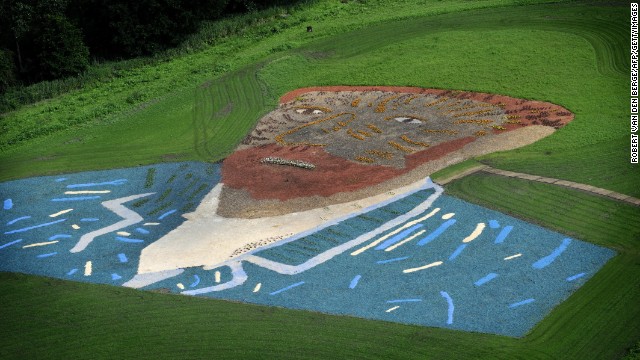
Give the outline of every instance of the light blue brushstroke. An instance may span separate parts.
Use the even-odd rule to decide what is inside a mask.
[[[76,268],[72,269],[65,275],[70,276],[76,273],[79,270]]]
[[[517,307],[534,302],[536,300],[532,298],[530,298],[519,302],[513,303],[509,305],[509,308],[513,308]]]
[[[119,260],[121,263],[125,263],[129,261],[128,260],[125,254],[123,253],[119,253],[118,256]]]
[[[18,239],[16,240],[15,240],[11,242],[1,245],[0,244],[0,249],[2,249],[10,246],[17,243],[21,242],[24,239]]]
[[[424,226],[421,224],[417,224],[384,241],[384,242],[380,244],[373,249],[378,250],[383,250],[392,245],[403,240],[416,230]]]
[[[6,235],[23,232],[42,227],[48,226],[62,222],[66,221],[68,219],[64,218],[66,219],[62,219],[55,221],[41,224],[25,228],[10,231],[3,233]]]
[[[448,304],[448,311],[447,324],[450,325],[453,323],[454,304],[452,299],[448,293],[444,291],[440,291],[441,296],[445,298]]]
[[[502,243],[509,234],[513,228],[513,226],[505,226],[496,238],[494,243],[497,244]]]
[[[22,220],[31,218],[31,216],[24,216],[12,220],[6,223],[7,226],[12,225],[17,222]]]
[[[301,282],[296,283],[288,286],[284,288],[278,290],[271,293],[269,294],[271,295],[275,295],[288,290],[295,287],[299,286],[305,283],[305,281],[301,281]]]
[[[117,180],[111,181],[109,182],[95,183],[75,184],[67,185],[67,188],[71,189],[72,188],[94,187],[98,186],[111,185],[122,185],[128,181],[125,179],[119,179]]]
[[[384,264],[392,262],[404,260],[409,258],[411,256],[404,256],[406,257],[402,257],[390,259],[377,261],[377,264]]]
[[[116,240],[123,242],[130,243],[141,243],[145,241],[140,239],[135,239],[123,237],[118,236],[117,235]]]
[[[566,278],[566,281],[572,281],[582,277],[587,274],[584,272],[577,274]]]
[[[56,252],[51,252],[53,253],[49,253],[37,255],[38,258],[44,258],[56,255],[58,253]]]
[[[63,178],[59,178],[54,181],[58,182],[61,182],[66,180],[69,178],[64,177]]]
[[[452,253],[448,259],[450,261],[454,260],[466,247],[469,244],[463,243]]]
[[[8,210],[12,208],[13,207],[13,203],[11,198],[9,198],[4,200],[4,207],[3,205],[4,210]]]
[[[495,229],[500,227],[499,222],[496,220],[490,220],[489,223],[490,228]]]
[[[191,284],[190,285],[191,289],[192,288],[196,286],[200,283],[200,279],[198,275],[194,274],[194,279],[195,279],[193,283]]]
[[[571,238],[565,238],[560,246],[558,247],[549,255],[540,259],[531,265],[536,269],[541,269],[549,265],[561,254],[565,251],[571,242]]]
[[[99,221],[99,219],[97,218],[83,218],[79,220],[82,222],[92,222]]]
[[[122,276],[121,276],[116,273],[112,273],[111,275],[111,279],[114,280],[118,280],[122,278]]]
[[[498,276],[498,274],[494,273],[490,273],[478,280],[473,284],[476,286],[480,286],[492,280]]]
[[[157,220],[161,220],[170,215],[176,212],[177,210],[173,209],[175,210],[171,210],[166,212],[157,218],[159,219]]]
[[[71,238],[72,236],[73,235],[63,234],[57,234],[48,238],[48,240],[55,240],[61,238]]]
[[[349,286],[350,289],[354,289],[357,285],[360,279],[361,279],[361,275],[356,275],[352,280]]]
[[[86,196],[78,197],[60,198],[56,198],[50,200],[53,202],[59,202],[74,201],[91,200],[95,199],[99,199],[102,197],[97,195],[95,196]]]
[[[426,245],[430,242],[437,238],[440,235],[449,227],[456,223],[456,219],[451,219],[440,225],[435,231],[431,233],[426,237],[421,240],[417,243],[418,246],[422,246]]]
[[[389,300],[385,302],[388,303],[395,303],[412,302],[420,302],[423,300],[421,299],[417,299],[413,298],[415,299],[401,299]]]
[[[149,231],[143,228],[138,227],[139,228],[134,229],[139,233],[144,234],[149,234]]]

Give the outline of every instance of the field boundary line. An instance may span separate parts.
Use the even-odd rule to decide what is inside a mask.
[[[484,169],[489,167],[489,166],[481,164],[464,170],[459,172],[444,179],[439,180],[435,180],[433,181],[441,185],[444,185],[450,182],[461,178],[474,173],[484,170]]]
[[[522,179],[526,180],[542,182],[576,189],[628,203],[636,206],[640,206],[640,199],[631,196],[605,189],[585,184],[559,179],[540,176],[504,170],[494,168],[487,165],[479,165],[460,172],[442,180],[436,181],[439,185],[444,185],[450,182],[480,171],[502,176]]]
[[[502,176],[547,183],[562,186],[587,192],[606,197],[631,204],[636,206],[640,206],[640,199],[631,196],[605,189],[589,185],[565,180],[534,175],[498,169],[487,166],[474,168],[472,173],[479,171],[483,171],[489,173]]]

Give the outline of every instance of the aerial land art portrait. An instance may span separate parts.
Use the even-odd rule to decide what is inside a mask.
[[[278,107],[261,118],[233,152],[220,163],[183,162],[14,180],[0,184],[2,195],[0,257],[0,270],[201,297],[207,297],[423,326],[522,337],[601,269],[617,252],[451,196],[428,176],[441,169],[480,155],[519,148],[549,136],[573,120],[573,112],[552,103],[478,92],[402,87],[330,86],[298,89],[282,96]]]

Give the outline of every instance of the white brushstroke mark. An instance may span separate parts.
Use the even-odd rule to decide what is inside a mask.
[[[60,241],[55,240],[57,241],[52,241],[46,242],[36,243],[23,246],[23,248],[28,248],[33,247],[44,246],[57,243]]]
[[[429,218],[439,211],[441,208],[436,208],[428,214],[420,218],[410,222],[408,222],[401,227],[381,237],[375,241],[351,253],[352,256],[356,256],[370,248],[374,247],[381,243],[385,240],[394,235],[395,235],[403,230],[412,226]],[[436,187],[436,193],[438,190]]]
[[[84,271],[84,276],[91,276],[92,272],[92,263],[91,261],[87,261],[85,264]]]
[[[63,210],[53,214],[49,215],[49,217],[53,218],[66,213],[73,211],[73,209],[65,209],[67,210]]]
[[[86,194],[104,194],[112,192],[109,190],[98,190],[90,191],[86,190],[84,191],[66,191],[65,194],[67,195]]]
[[[82,236],[78,242],[69,252],[75,253],[83,251],[94,239],[95,237],[109,233],[140,222],[144,219],[139,214],[129,209],[122,205],[124,203],[154,194],[155,193],[145,193],[102,202],[102,205],[106,208],[125,219],[109,226],[93,231]]]
[[[183,291],[182,294],[189,295],[197,295],[217,291],[221,291],[235,287],[243,284],[248,278],[244,270],[240,261],[234,260],[226,263],[226,265],[230,267],[232,272],[232,280],[225,283],[195,290]]]
[[[437,261],[420,267],[412,268],[403,270],[403,273],[410,273],[426,269],[437,266],[443,264],[443,261]]]
[[[504,258],[504,260],[509,260],[522,256],[522,255],[523,254],[520,253],[510,256]]]
[[[387,252],[391,251],[402,245],[408,242],[425,233],[426,231],[427,230],[422,230],[417,233],[385,249],[386,253]]]
[[[468,243],[474,240],[479,236],[480,236],[486,226],[484,223],[478,223],[476,227],[473,232],[462,241],[464,243]]]

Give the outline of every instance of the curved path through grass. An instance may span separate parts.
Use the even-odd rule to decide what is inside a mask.
[[[584,184],[558,179],[545,177],[523,173],[496,169],[486,165],[478,165],[466,169],[442,179],[436,182],[442,185],[480,171],[497,175],[552,184],[558,185],[574,189],[580,190],[614,199],[628,203],[633,205],[640,206],[640,199],[613,191]]]

